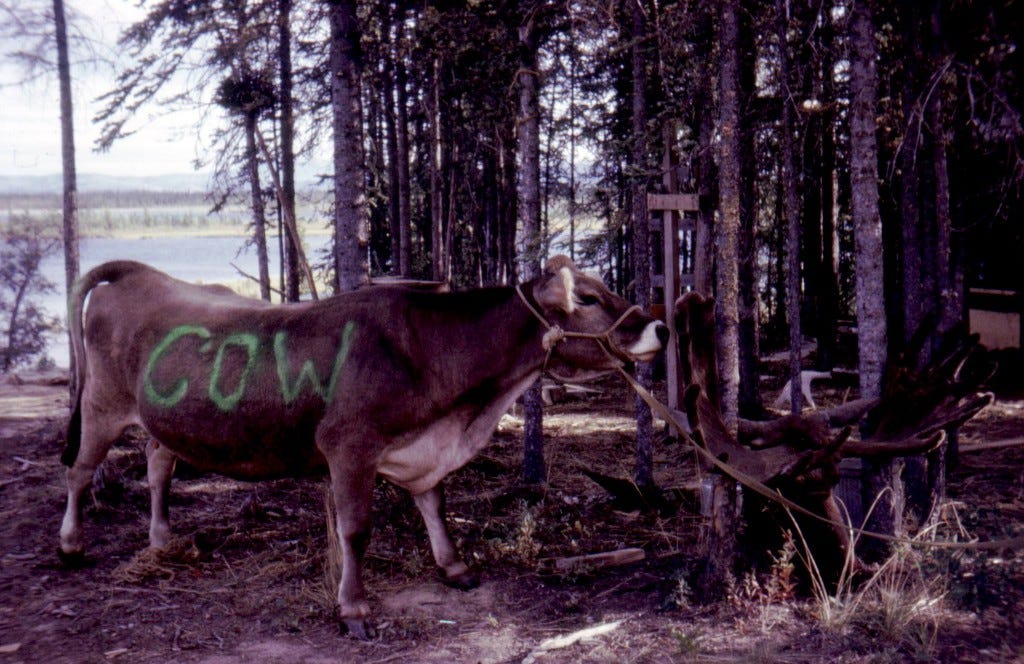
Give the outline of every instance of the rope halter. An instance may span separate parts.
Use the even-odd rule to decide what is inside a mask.
[[[566,338],[592,339],[610,359],[618,363],[619,368],[629,358],[629,354],[624,351],[612,340],[611,336],[624,322],[631,315],[636,312],[642,313],[642,308],[637,305],[632,305],[613,323],[605,331],[598,333],[588,333],[563,330],[560,326],[550,323],[543,315],[527,298],[520,285],[516,285],[516,291],[519,297],[528,309],[546,330],[541,340],[542,347],[547,353],[544,363],[544,370],[546,370],[551,356],[556,346]]]

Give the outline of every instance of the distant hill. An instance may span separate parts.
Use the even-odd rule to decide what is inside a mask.
[[[80,192],[119,191],[182,192],[207,192],[209,184],[210,173],[177,173],[153,176],[116,176],[93,173],[78,173],[78,187]],[[0,195],[9,194],[23,195],[60,194],[63,189],[61,173],[43,175],[10,175],[0,174]],[[297,164],[296,185],[301,189],[322,190],[330,189],[332,181],[320,179],[331,172],[330,164],[315,161]]]
[[[116,176],[88,173],[78,174],[78,187],[80,192],[93,191],[139,191],[202,192],[206,190],[209,176],[204,173],[185,173],[154,176]],[[59,194],[63,189],[63,180],[60,174],[48,175],[0,175],[0,194]]]

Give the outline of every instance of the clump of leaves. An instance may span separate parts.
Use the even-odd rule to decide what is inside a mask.
[[[672,628],[671,633],[675,639],[679,654],[693,656],[701,653],[702,649],[701,645],[702,635],[698,629],[694,629],[683,631],[677,628]]]
[[[503,537],[490,539],[489,544],[498,556],[507,559],[516,559],[521,565],[530,566],[535,564],[542,549],[542,544],[537,538],[539,531],[539,525],[537,516],[540,507],[532,507],[524,500],[519,502],[519,512],[514,522]]]

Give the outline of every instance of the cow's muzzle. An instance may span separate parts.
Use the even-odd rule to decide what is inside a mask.
[[[625,350],[627,355],[634,361],[651,361],[660,350],[668,345],[670,333],[668,327],[660,321],[654,320],[646,325],[639,339]]]

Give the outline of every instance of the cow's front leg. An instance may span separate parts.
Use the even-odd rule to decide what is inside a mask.
[[[342,563],[342,577],[339,585],[337,599],[339,616],[353,636],[364,640],[368,638],[366,620],[369,615],[369,608],[361,573],[362,561],[370,540],[372,499],[375,473],[372,468],[355,469],[330,462],[332,493],[336,510],[335,527],[341,547]]]
[[[424,520],[427,529],[434,558],[445,583],[453,587],[466,590],[479,586],[479,578],[460,558],[447,528],[445,517],[445,505],[443,488],[438,485],[425,492],[412,496]]]
[[[156,549],[164,549],[168,546],[171,536],[169,517],[168,500],[171,481],[174,472],[176,461],[174,454],[158,441],[151,439],[146,446],[147,464],[147,478],[149,486],[151,501],[151,519],[149,533],[150,547]]]

